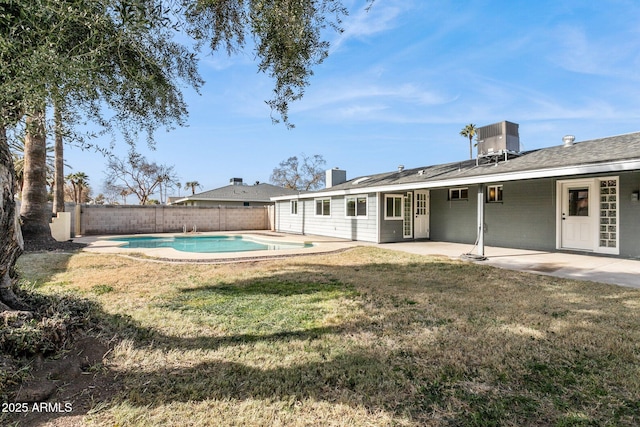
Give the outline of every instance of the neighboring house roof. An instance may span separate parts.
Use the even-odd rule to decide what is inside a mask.
[[[298,191],[272,185],[264,183],[253,185],[231,185],[195,194],[173,201],[173,204],[179,203],[183,203],[187,201],[219,201],[230,202],[234,201],[243,202],[258,202],[271,203],[271,197],[290,195],[298,195]]]
[[[640,132],[579,142],[569,146],[558,146],[528,151],[507,160],[477,164],[476,160],[472,160],[403,170],[355,178],[329,188],[314,192],[301,194],[300,197],[309,197],[327,195],[355,194],[365,190],[369,192],[396,191],[424,188],[429,188],[551,177],[558,177],[592,173],[598,173],[640,169]],[[275,197],[274,200],[285,200],[293,197]]]

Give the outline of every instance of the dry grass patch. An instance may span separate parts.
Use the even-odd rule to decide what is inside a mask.
[[[120,392],[109,401],[98,404],[85,420],[94,425],[410,425],[634,425],[640,423],[640,320],[634,308],[640,305],[640,292],[624,288],[500,270],[490,267],[370,248],[359,248],[338,254],[249,263],[214,265],[161,264],[119,257],[84,253],[41,261],[45,254],[24,255],[20,263],[25,279],[37,278],[40,292],[71,291],[100,303],[104,337],[114,339],[106,367],[117,376]]]

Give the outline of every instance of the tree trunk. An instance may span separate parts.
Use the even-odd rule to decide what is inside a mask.
[[[25,240],[52,240],[49,224],[51,219],[51,212],[47,209],[46,152],[45,119],[44,111],[42,110],[26,117],[26,128],[24,162],[24,177],[20,215],[22,223],[22,232]]]
[[[0,248],[0,312],[8,310],[27,310],[27,306],[17,298],[13,291],[13,280],[15,276],[14,268],[16,261],[23,251],[23,242],[14,197],[15,184],[13,163],[7,142],[5,128],[0,127]]]
[[[55,162],[53,208],[53,214],[60,212],[64,212],[65,208],[64,201],[64,165],[63,148],[62,125],[62,115],[57,105],[55,107],[54,113],[55,129],[55,149],[54,147]]]

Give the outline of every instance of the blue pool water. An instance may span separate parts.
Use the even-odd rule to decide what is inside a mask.
[[[312,246],[312,244],[281,242],[275,242],[255,240],[242,236],[230,236],[219,235],[215,236],[193,236],[139,237],[125,237],[111,238],[110,240],[126,242],[121,248],[171,248],[185,252],[208,253],[239,252],[250,251],[277,250],[303,248]]]

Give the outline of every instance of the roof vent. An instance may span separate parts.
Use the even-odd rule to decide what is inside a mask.
[[[402,172],[404,169],[404,165],[398,165],[398,172]]]
[[[576,136],[571,135],[567,135],[562,138],[564,147],[568,147],[574,145],[575,137]]]

